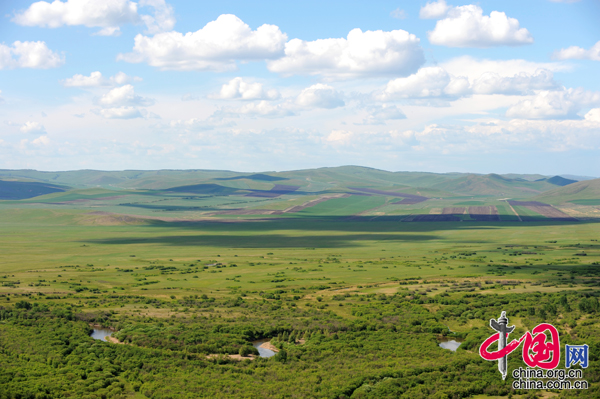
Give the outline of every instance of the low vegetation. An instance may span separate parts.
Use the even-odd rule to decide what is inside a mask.
[[[380,183],[385,174],[355,167],[330,171],[289,172],[269,178],[265,173],[243,177],[231,172],[189,172],[207,177],[203,180],[169,172],[175,187],[195,186],[198,192],[169,191],[159,176],[140,171],[139,182],[133,172],[115,172],[110,184],[144,184],[143,190],[81,189],[16,201],[0,201],[0,398],[197,398],[201,397],[270,398],[451,398],[533,397],[537,391],[512,390],[512,376],[503,382],[495,362],[487,362],[478,355],[479,344],[493,333],[488,321],[506,311],[517,337],[546,321],[559,329],[562,352],[565,344],[589,344],[590,366],[582,372],[590,387],[584,391],[542,392],[547,396],[593,398],[600,396],[600,302],[600,239],[593,205],[582,205],[588,217],[554,221],[520,204],[512,208],[505,198],[441,192],[426,191],[407,185],[419,179],[427,186],[441,185],[438,175],[397,176],[396,187]],[[279,350],[273,358],[261,358],[251,343],[266,339]],[[114,343],[91,339],[90,332],[100,326],[114,329]],[[439,347],[439,342],[451,339],[462,342],[456,353]],[[509,371],[524,366],[518,351],[509,356]],[[428,200],[402,202],[391,191],[424,197]],[[357,179],[370,190],[347,196]],[[454,221],[420,221],[417,216],[452,217]],[[267,191],[271,197],[247,196],[248,190]],[[301,187],[294,191],[274,190],[275,184]],[[91,170],[88,177],[96,182],[110,181]],[[225,191],[201,184],[233,185]],[[260,208],[261,212],[218,213]],[[61,185],[74,176],[56,178]],[[554,205],[567,213],[569,205]],[[282,212],[297,207],[298,212]]]

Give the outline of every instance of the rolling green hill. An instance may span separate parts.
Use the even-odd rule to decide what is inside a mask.
[[[584,204],[595,205],[589,201],[597,200],[600,205],[600,179],[582,181],[548,191],[534,198],[535,200],[552,204],[559,204],[567,202],[577,203],[585,200],[588,203],[581,203],[583,206]]]
[[[462,177],[435,185],[434,188],[465,195],[495,196],[525,198],[532,197],[555,187],[555,186],[545,181],[536,182],[528,181],[521,179],[511,179],[495,174],[483,175],[476,175],[472,174],[467,176]]]
[[[132,189],[163,189],[178,185],[189,185],[217,178],[238,176],[239,173],[229,171],[207,170],[163,170],[145,171],[141,170],[109,171],[85,170],[49,172],[30,170],[0,170],[0,178],[29,179],[55,184],[62,184],[75,187],[96,187]]]
[[[278,183],[299,187],[298,192],[313,195],[351,192],[350,187],[359,187],[387,191],[401,192],[430,197],[444,198],[464,196],[507,197],[518,199],[530,198],[555,189],[559,186],[572,186],[574,181],[557,176],[549,178],[538,175],[504,175],[492,174],[484,175],[457,173],[393,172],[358,166],[342,166],[279,172],[245,173],[217,170],[167,170],[145,171],[138,170],[112,171],[81,170],[77,171],[44,172],[32,170],[0,170],[0,179],[23,181],[15,186],[35,183],[40,191],[32,190],[27,195],[5,194],[4,199],[22,199],[64,190],[70,187],[77,189],[98,188],[118,191],[123,190],[164,190],[184,192],[180,188],[186,187],[193,191],[188,192],[225,196],[237,194],[241,195],[253,190],[269,191]],[[543,177],[534,181],[534,177]],[[7,187],[4,192],[9,193]]]

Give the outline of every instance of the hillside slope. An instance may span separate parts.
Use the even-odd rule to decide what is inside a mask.
[[[534,182],[521,179],[509,179],[496,174],[482,175],[471,174],[467,176],[462,177],[435,185],[434,188],[465,195],[500,196],[504,197],[527,198],[534,196],[551,189],[557,187],[545,181]]]
[[[23,181],[12,181],[0,180],[0,200],[18,200],[31,198],[42,195],[53,193],[67,191],[69,187],[55,185],[37,182]]]
[[[535,200],[551,204],[558,204],[573,201],[598,200],[600,203],[600,179],[595,179],[589,180],[582,181],[548,191],[535,197]]]
[[[30,170],[0,170],[0,179],[11,180],[34,180],[45,187],[59,187],[63,185],[78,189],[89,188],[100,188],[112,190],[164,190],[183,187],[195,187],[204,190],[210,187],[229,193],[239,190],[256,190],[269,191],[279,183],[298,187],[299,192],[319,194],[348,192],[350,187],[357,187],[435,197],[471,196],[506,197],[517,199],[530,198],[557,188],[557,184],[571,186],[572,181],[558,177],[546,178],[533,181],[527,179],[538,176],[512,174],[510,178],[496,174],[485,175],[457,173],[402,172],[393,172],[372,168],[348,165],[350,166],[330,167],[291,171],[251,173],[217,170],[147,170],[105,171],[89,170],[49,172]],[[54,191],[31,192],[31,196],[46,194]],[[26,196],[22,197],[7,196],[6,198],[31,198]]]

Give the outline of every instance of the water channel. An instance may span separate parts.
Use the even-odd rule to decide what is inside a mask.
[[[258,350],[260,358],[261,357],[266,358],[274,356],[277,353],[269,349],[261,347],[262,344],[271,340],[265,339],[262,340],[255,341],[251,344]]]
[[[461,344],[462,343],[454,340],[448,340],[439,343],[439,346],[445,349],[451,350],[452,351],[456,351]]]
[[[257,348],[260,357],[267,358],[274,356],[276,352],[266,348],[260,346],[263,344],[270,341],[267,339],[262,339],[264,340],[259,340],[252,343],[255,348]],[[107,341],[107,337],[111,336],[113,332],[112,330],[103,328],[93,328],[93,332],[90,336],[94,339],[105,341]]]
[[[110,335],[114,332],[113,331],[109,329],[99,328],[93,328],[93,332],[90,336],[94,339],[105,341],[107,341],[107,337],[112,336]]]

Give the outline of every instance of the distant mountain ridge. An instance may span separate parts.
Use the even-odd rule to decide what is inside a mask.
[[[291,187],[297,187],[297,195],[311,195],[349,193],[352,187],[379,191],[403,193],[408,196],[435,197],[457,197],[474,196],[521,199],[544,198],[554,201],[564,198],[576,199],[595,199],[600,197],[593,188],[583,190],[582,194],[556,190],[580,187],[583,183],[588,182],[586,187],[593,187],[598,179],[579,182],[560,176],[551,177],[529,174],[487,174],[408,172],[393,172],[358,166],[343,166],[278,172],[245,173],[223,170],[142,170],[108,171],[87,170],[58,172],[47,172],[31,170],[0,170],[0,181],[19,181],[39,187],[41,191],[31,191],[29,195],[43,195],[57,190],[101,188],[117,192],[123,190],[155,190],[207,195],[256,195],[273,191],[280,182]],[[17,199],[6,184],[0,187],[0,198]]]

